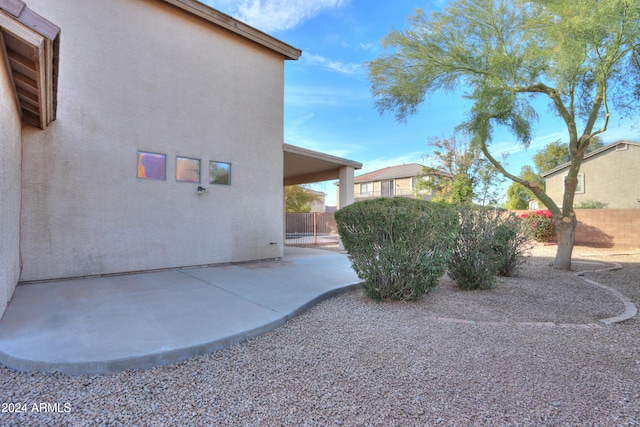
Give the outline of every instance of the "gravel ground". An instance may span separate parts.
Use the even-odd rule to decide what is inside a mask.
[[[0,425],[73,425],[278,426],[640,426],[640,321],[636,318],[608,327],[580,327],[621,313],[621,302],[570,273],[554,271],[549,266],[556,248],[539,246],[531,263],[518,278],[502,279],[492,291],[460,292],[445,278],[437,290],[415,303],[371,302],[358,290],[327,300],[268,334],[210,355],[200,356],[178,364],[141,371],[128,371],[112,376],[72,377],[60,374],[20,373],[0,367],[0,389],[3,402]],[[584,274],[589,278],[618,290],[640,306],[640,253],[621,255],[621,251],[576,248],[573,259],[588,262],[601,260],[622,265],[620,270]],[[26,413],[7,413],[11,403],[25,404]],[[577,270],[598,268],[603,265],[575,263]]]

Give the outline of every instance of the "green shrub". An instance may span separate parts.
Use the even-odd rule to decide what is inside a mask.
[[[493,249],[498,258],[498,265],[497,272],[498,276],[509,277],[516,276],[523,265],[529,261],[532,240],[528,234],[523,231],[521,221],[514,213],[506,211],[494,210],[495,222]]]
[[[533,213],[525,213],[520,216],[524,231],[532,238],[538,242],[548,242],[553,240],[556,236],[555,226],[552,214],[549,210],[539,210]]]
[[[448,263],[448,276],[462,289],[490,289],[496,280],[498,266],[496,254],[493,250],[494,236],[491,222],[487,220],[487,211],[467,206],[458,206],[459,221],[452,253]]]
[[[591,200],[587,200],[582,202],[581,202],[574,205],[574,209],[602,209],[606,208],[608,204],[607,203]]]
[[[489,289],[494,285],[497,275],[513,276],[527,259],[526,252],[529,247],[529,239],[521,230],[520,220],[514,215],[502,210],[481,208],[470,206],[458,206],[458,225],[452,253],[448,263],[448,274],[461,289]]]
[[[348,252],[354,270],[363,281],[363,289],[368,296],[379,301],[383,299],[402,300],[415,300],[436,287],[440,277],[444,274],[452,241],[455,224],[455,213],[450,207],[430,202],[405,198],[383,198],[358,202],[340,209],[335,214],[338,230],[345,248]]]

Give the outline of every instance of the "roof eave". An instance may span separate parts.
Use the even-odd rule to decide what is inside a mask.
[[[161,0],[216,25],[226,29],[247,39],[257,43],[273,51],[283,55],[286,60],[297,60],[302,54],[301,50],[291,46],[265,33],[234,18],[208,6],[195,0]]]
[[[627,144],[636,146],[640,146],[640,143],[626,140],[622,140],[606,145],[595,150],[589,153],[584,156],[583,161],[600,153],[608,150],[620,144]],[[566,168],[570,166],[571,162],[567,162],[548,171],[541,173],[540,176],[544,178]]]

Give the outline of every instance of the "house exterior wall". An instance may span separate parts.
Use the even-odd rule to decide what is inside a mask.
[[[606,203],[608,208],[617,209],[636,208],[640,207],[640,188],[636,183],[640,181],[640,147],[629,144],[628,149],[618,151],[614,148],[602,152],[585,160],[581,166],[580,173],[584,175],[584,193],[576,193],[574,201],[575,205],[587,201],[596,201]],[[547,193],[557,204],[561,205],[564,188],[564,178],[568,170],[564,169],[548,176],[546,180],[546,187]]]
[[[399,178],[395,180],[395,191],[396,195],[405,196],[409,196],[414,197],[414,192],[412,187],[412,183],[413,177],[407,178]]]
[[[274,258],[282,256],[283,231],[283,129],[284,57],[166,4],[153,0],[67,1],[29,0],[29,7],[61,28],[57,119],[45,131],[24,127],[23,242],[23,277],[25,281]],[[166,181],[136,178],[137,150],[166,154]],[[201,159],[201,184],[175,182],[176,155]],[[231,185],[208,184],[209,160],[231,162]],[[197,195],[198,185],[208,188],[208,193]]]
[[[412,185],[413,177],[408,177],[404,178],[392,178],[394,189],[394,196],[401,196],[414,198],[415,196]],[[361,184],[366,184],[367,182],[358,183],[354,184],[354,190],[355,198],[360,200],[370,198],[381,197],[382,193],[382,181],[379,180],[375,181],[369,181],[372,185],[372,193],[368,194],[361,194]]]
[[[20,275],[20,197],[21,173],[21,128],[19,112],[15,100],[13,89],[4,60],[0,60],[0,203],[0,234],[2,241],[0,245],[0,318],[1,318],[8,302],[11,298]]]
[[[311,204],[311,212],[322,213],[324,213],[326,209],[325,202],[326,195],[322,194],[319,193],[315,195],[318,197]]]

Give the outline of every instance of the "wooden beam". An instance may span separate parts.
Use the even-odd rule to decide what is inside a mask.
[[[22,88],[18,87],[17,89],[18,95],[20,99],[31,103],[32,105],[37,106],[39,105],[39,100],[37,94],[32,93],[29,91],[25,90]]]
[[[33,103],[29,102],[28,101],[21,98],[21,107],[23,111],[31,113],[34,116],[40,118],[40,116],[39,105],[33,105]],[[39,119],[38,122],[40,121]]]
[[[17,72],[35,81],[37,77],[35,62],[28,59],[18,53],[14,51],[8,50],[8,58],[12,68]],[[35,51],[34,54],[35,57]]]
[[[40,127],[40,117],[28,111],[23,109],[23,115],[22,119],[24,123],[35,126],[36,127]]]
[[[38,89],[38,85],[36,81],[29,78],[29,77],[25,76],[14,69],[13,72],[13,76],[15,81],[16,87],[19,87],[33,94],[37,94]]]

